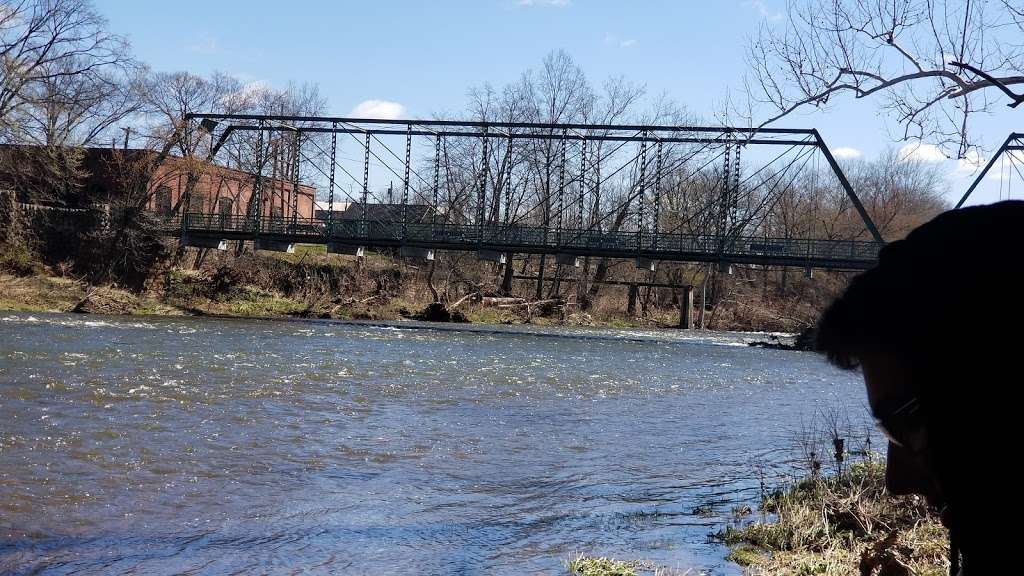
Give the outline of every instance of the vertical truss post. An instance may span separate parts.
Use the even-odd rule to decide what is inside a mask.
[[[663,167],[663,142],[659,140],[656,151],[656,168],[654,190],[653,221],[652,224],[652,248],[657,248],[657,243],[659,231],[660,208],[661,200],[661,186]]]
[[[255,162],[254,195],[255,205],[254,214],[255,218],[254,227],[254,233],[257,237],[261,229],[263,181],[262,180],[264,137],[265,123],[261,120],[259,124],[257,143],[257,148],[255,156]]]
[[[488,128],[485,124],[482,131],[482,162],[480,178],[480,182],[478,187],[477,210],[477,220],[478,244],[482,244],[483,238],[485,214],[486,193],[489,176],[488,135]]]
[[[738,226],[738,204],[740,195],[741,177],[741,159],[742,143],[736,141],[734,154],[733,169],[732,189],[730,193],[729,216],[729,228],[728,233],[730,240],[730,245],[740,233]]]
[[[601,163],[602,141],[598,141],[595,155],[594,172],[594,179],[595,183],[593,192],[594,202],[594,208],[591,214],[591,222],[588,228],[592,229],[596,224],[599,232],[601,228],[600,210],[601,198],[601,185],[602,181],[601,174]]]
[[[560,162],[559,165],[559,178],[557,204],[556,245],[561,246],[563,226],[565,175],[566,162],[567,130],[563,129],[561,137]]]
[[[188,199],[188,187],[186,183],[185,198],[179,198],[178,212],[182,215],[180,223],[180,234],[179,238],[184,238],[188,227],[188,208],[187,203]],[[186,116],[183,120],[179,137],[182,142],[187,142],[188,136],[192,122],[191,118]],[[173,145],[174,137],[178,135],[177,130],[169,140],[164,149],[166,154]],[[184,150],[189,150],[186,145]]]
[[[367,220],[368,208],[367,210],[369,179],[369,163],[370,155],[371,133],[365,132],[364,152],[363,181],[361,199],[360,232],[364,237],[368,236]]]
[[[503,223],[508,224],[511,219],[512,189],[513,159],[513,147],[514,141],[512,131],[513,130],[509,129],[507,144],[507,160],[505,168],[504,183],[504,187],[505,198]]]
[[[293,232],[298,221],[298,207],[300,162],[301,142],[301,132],[296,129],[294,146],[295,148],[293,157],[292,178],[291,218],[292,222]]]
[[[587,141],[584,136],[581,142],[581,151],[580,178],[578,194],[578,210],[576,226],[577,233],[583,229],[585,206],[586,169],[587,165]]]
[[[331,149],[331,165],[329,173],[329,204],[327,234],[329,239],[333,233],[333,212],[335,188],[336,184],[335,178],[336,174],[336,161],[337,139],[337,122],[332,122]]]
[[[407,240],[408,208],[409,195],[410,173],[412,133],[412,124],[407,124],[404,173],[403,180],[402,203],[402,227],[403,243]]]
[[[645,201],[646,185],[647,143],[647,132],[645,131],[641,136],[640,164],[639,177],[638,204],[637,220],[638,224],[637,231],[637,251],[639,252],[642,246],[645,221],[645,209],[644,205]]]
[[[438,206],[440,175],[441,138],[441,134],[437,134],[435,140],[434,172],[433,185],[433,193],[431,217],[431,235],[433,235],[433,226],[435,223]]]
[[[723,170],[717,216],[716,231],[720,265],[725,249],[725,238],[728,232],[728,224],[731,201],[730,195],[732,190],[732,173],[731,158],[733,143],[733,136],[731,132],[728,132],[725,139],[725,147]]]

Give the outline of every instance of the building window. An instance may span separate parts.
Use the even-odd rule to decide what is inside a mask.
[[[171,194],[171,189],[167,186],[161,185],[156,189],[155,204],[154,208],[157,214],[164,216],[168,216],[172,213]]]
[[[205,201],[206,199],[204,194],[193,192],[190,197],[189,206],[189,212],[194,213],[203,213],[206,202]]]
[[[231,198],[219,198],[218,201],[218,213],[222,216],[228,216],[232,215],[233,211],[233,202]]]

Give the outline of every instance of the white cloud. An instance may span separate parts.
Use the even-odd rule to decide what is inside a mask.
[[[859,158],[863,155],[861,151],[855,148],[849,147],[839,147],[832,151],[833,156],[840,159],[855,159]]]
[[[615,46],[622,48],[630,48],[638,44],[637,39],[627,38],[623,38],[613,34],[606,33],[604,40],[604,45]]]
[[[956,171],[957,175],[969,175],[975,173],[983,168],[987,161],[977,149],[971,149],[966,152],[964,158],[958,159]]]
[[[763,18],[770,21],[778,21],[782,19],[783,15],[781,11],[769,9],[769,7],[765,4],[764,0],[746,0],[742,5],[753,9]]]
[[[361,118],[386,119],[401,119],[406,118],[406,110],[404,106],[396,102],[384,100],[371,99],[359,103],[349,114],[350,117]]]
[[[238,90],[232,93],[225,95],[222,99],[222,103],[230,107],[235,106],[240,107],[257,100],[260,95],[273,91],[271,85],[263,80],[257,80],[246,83]]]
[[[541,6],[544,7],[563,7],[568,6],[571,2],[571,0],[517,0],[516,5],[523,7]]]
[[[210,36],[205,36],[186,45],[187,50],[194,53],[206,55],[212,55],[218,53],[220,50],[220,45],[217,38]]]
[[[918,143],[909,143],[901,147],[898,151],[899,158],[905,161],[917,161],[927,163],[937,163],[945,161],[947,157],[938,146],[924,143],[916,142]]]

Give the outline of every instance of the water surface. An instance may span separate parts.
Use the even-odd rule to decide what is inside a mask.
[[[794,430],[818,409],[847,405],[857,417],[863,413],[859,376],[830,368],[817,355],[746,347],[750,336],[672,332],[509,328],[431,329],[412,324],[384,325],[208,319],[127,318],[0,313],[0,573],[77,574],[231,574],[235,573],[434,574],[562,574],[567,558],[578,552],[651,560],[660,565],[734,575],[741,572],[723,559],[728,550],[708,539],[737,505],[757,503],[761,475],[773,482],[788,471]],[[693,513],[709,505],[713,514]]]

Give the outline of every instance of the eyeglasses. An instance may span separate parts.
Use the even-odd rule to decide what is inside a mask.
[[[919,400],[915,397],[883,417],[875,417],[875,424],[879,429],[893,444],[913,452],[923,452],[927,446],[927,437],[924,417]]]

